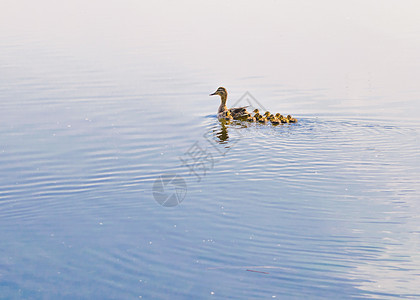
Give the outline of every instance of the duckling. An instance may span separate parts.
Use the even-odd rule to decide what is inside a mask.
[[[273,116],[273,115],[268,111],[267,110],[264,114],[264,116],[268,119],[272,118],[270,117]]]
[[[267,122],[267,118],[266,117],[262,117],[262,115],[258,120],[259,123],[266,124]]]
[[[279,114],[281,113],[276,113],[275,117],[279,119],[279,121],[282,117],[283,119],[283,115]]]
[[[233,120],[232,114],[231,114],[229,110],[227,110],[222,112],[221,111],[218,115],[218,119],[221,120],[223,120],[228,121]]]
[[[256,122],[256,118],[252,116],[250,116],[245,120],[248,122]]]
[[[228,111],[230,110],[226,111],[224,119],[228,121],[232,120],[234,119],[230,111]]]
[[[281,123],[289,123],[289,120],[287,118],[283,117],[280,119]]]
[[[287,115],[287,120],[291,123],[296,123],[297,121],[297,119],[292,117],[291,115]]]
[[[243,107],[233,108],[228,109],[226,105],[227,97],[227,90],[223,87],[219,87],[214,93],[210,94],[210,96],[215,95],[219,95],[221,98],[221,103],[218,110],[218,115],[221,113],[225,111],[229,111],[234,119],[240,119],[246,117],[249,115],[249,111],[248,113],[246,109],[247,106]]]
[[[254,109],[253,111],[254,113],[254,117],[257,119],[263,116],[260,115],[262,114],[260,114],[258,109]]]
[[[281,124],[281,121],[279,119],[272,115],[270,119],[270,121],[273,125],[277,125]]]

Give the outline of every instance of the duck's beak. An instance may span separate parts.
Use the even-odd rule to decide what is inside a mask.
[[[217,91],[211,94],[210,95],[210,96],[215,95],[217,95]]]

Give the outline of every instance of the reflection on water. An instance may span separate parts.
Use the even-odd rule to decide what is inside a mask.
[[[212,129],[213,134],[217,143],[222,144],[226,144],[226,147],[229,147],[228,140],[229,142],[229,129],[236,131],[234,132],[240,136],[241,136],[241,129],[251,128],[249,127],[255,126],[255,124],[244,121],[235,120],[231,121],[219,120],[219,122],[218,126],[215,126],[215,129]]]
[[[46,0],[0,3],[0,241],[0,299],[85,298],[110,299],[216,298],[220,299],[327,298],[420,298],[418,275],[420,271],[419,240],[419,110],[420,31],[419,8],[416,2],[372,1],[299,3],[295,1],[207,3],[146,1],[100,2],[60,2]],[[215,115],[220,99],[209,99],[207,92],[222,84],[229,89],[228,107],[237,104],[250,92],[267,109],[297,116],[299,123],[275,126],[237,122],[219,122]],[[167,180],[156,186],[163,202],[170,191],[186,195],[181,204],[165,208],[154,200],[152,189],[156,179],[163,174],[178,174],[181,183],[171,191]],[[179,160],[187,157],[193,165],[197,149],[213,158],[198,177]]]
[[[226,126],[226,122],[224,121],[220,121],[220,130],[214,131],[217,138],[217,141],[221,144],[226,144],[228,139],[229,139],[228,131]]]

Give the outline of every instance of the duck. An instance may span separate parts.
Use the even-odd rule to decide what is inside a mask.
[[[233,120],[233,117],[229,110],[222,112],[218,115],[218,118],[222,120],[229,121]]]
[[[237,119],[241,120],[242,119],[247,118],[251,115],[250,114],[246,109],[247,106],[243,107],[233,108],[228,109],[226,105],[227,99],[227,95],[228,95],[227,91],[224,87],[220,87],[213,93],[209,96],[218,95],[221,97],[221,103],[218,110],[218,117],[219,119],[224,117],[224,113],[225,111],[229,111],[233,119]]]
[[[267,122],[267,118],[265,117],[260,116],[262,117],[258,118],[258,122],[264,124],[268,123]]]
[[[262,114],[261,116],[258,109],[254,109],[253,113],[254,111],[254,116],[256,119],[260,119],[258,118],[262,117]]]
[[[256,118],[252,116],[250,116],[245,120],[248,122],[256,122]]]
[[[280,113],[276,113],[275,116],[281,123],[288,123],[291,121],[286,117],[285,117],[281,114]]]
[[[271,124],[276,125],[282,124],[281,123],[281,121],[279,119],[272,115],[270,119]]]
[[[297,121],[297,119],[292,117],[291,115],[287,115],[287,117],[286,117],[289,122],[292,123],[296,123]]]
[[[268,111],[267,110],[264,114],[265,117],[269,119],[270,117],[271,119],[272,114]]]

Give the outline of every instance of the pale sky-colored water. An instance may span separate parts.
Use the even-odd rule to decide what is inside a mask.
[[[161,286],[176,283],[171,292],[183,290],[185,281],[191,282],[190,296],[208,296],[212,290],[227,298],[243,288],[245,295],[334,296],[342,289],[344,297],[418,297],[418,277],[419,272],[418,137],[420,102],[420,1],[267,1],[263,2],[219,1],[198,2],[186,1],[77,1],[65,2],[44,1],[2,1],[0,5],[0,109],[2,180],[4,202],[0,202],[3,239],[0,279],[11,295],[20,288],[31,296],[60,296],[80,286],[80,294],[96,286],[102,293],[92,295],[165,296]],[[189,196],[177,210],[167,211],[155,204],[150,191],[154,177],[163,170],[179,168],[178,157],[206,132],[220,131],[220,125],[214,117],[220,99],[208,97],[220,84],[228,88],[230,105],[247,90],[269,109],[289,112],[301,119],[297,126],[281,128],[249,128],[235,147],[235,128],[229,128],[232,151],[201,183],[189,183]],[[284,267],[267,279],[223,271],[208,272],[207,267],[256,263]],[[63,276],[52,283],[48,274],[60,271]],[[61,244],[81,245],[62,250]],[[140,279],[148,282],[144,288],[137,285]],[[42,267],[46,272],[30,277]],[[177,261],[175,265],[166,264],[166,259]],[[50,284],[57,289],[51,295]],[[233,193],[218,192],[233,189]]]
[[[199,2],[179,1],[175,2],[165,1],[106,1],[75,1],[64,3],[53,1],[7,1],[2,3],[0,30],[3,41],[24,39],[35,52],[37,48],[78,61],[89,67],[108,71],[112,68],[111,78],[132,85],[139,85],[138,76],[156,78],[166,73],[168,77],[177,77],[179,73],[193,76],[198,73],[207,80],[209,87],[224,85],[239,95],[246,89],[263,98],[272,96],[272,89],[319,90],[319,95],[336,100],[335,106],[345,109],[356,108],[355,114],[372,109],[383,117],[400,113],[406,118],[415,118],[419,105],[419,96],[420,60],[416,59],[420,50],[420,20],[418,16],[420,5],[417,1],[353,1],[349,2],[325,1],[317,2],[297,1],[271,1],[263,2],[219,1]],[[22,47],[24,64],[31,64],[31,53],[27,53]],[[162,89],[160,80],[159,88],[150,83],[144,85],[143,90]],[[292,107],[300,113],[306,113],[302,107]],[[35,74],[42,67],[34,62]],[[137,73],[128,73],[131,64]],[[311,108],[319,114],[323,109]],[[240,81],[249,78],[253,81]]]

